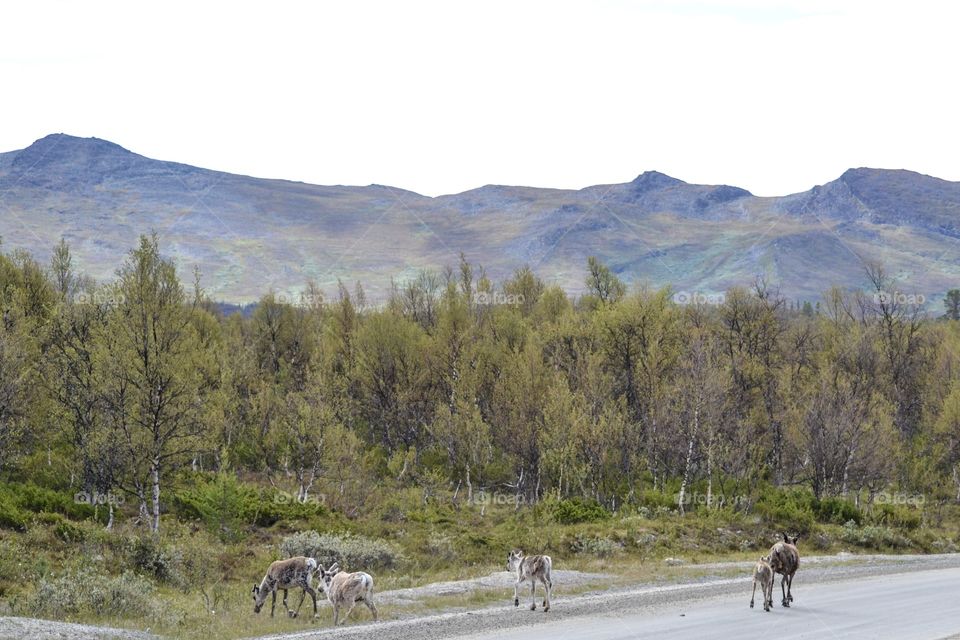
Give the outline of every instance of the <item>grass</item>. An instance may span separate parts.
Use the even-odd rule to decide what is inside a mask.
[[[960,520],[956,507],[948,507],[942,520],[927,523],[919,510],[850,511],[850,505],[811,501],[807,496],[782,491],[764,496],[766,506],[745,514],[727,510],[690,512],[684,518],[658,504],[658,496],[650,496],[651,506],[626,514],[602,514],[591,505],[556,505],[549,503],[518,509],[503,505],[488,505],[483,516],[478,507],[450,504],[449,495],[425,505],[419,493],[401,490],[386,493],[354,521],[332,513],[297,510],[266,512],[247,503],[257,491],[226,491],[241,503],[224,507],[232,514],[250,512],[249,522],[210,511],[193,485],[182,512],[165,515],[162,535],[154,538],[133,525],[129,514],[122,514],[114,531],[107,532],[93,514],[69,511],[58,497],[37,489],[17,503],[19,527],[0,528],[0,615],[13,614],[140,629],[180,638],[234,638],[328,627],[333,616],[321,593],[319,620],[312,620],[312,606],[307,598],[299,619],[252,613],[251,590],[271,561],[280,557],[284,541],[320,541],[330,553],[349,553],[355,564],[347,570],[367,569],[374,575],[378,592],[479,577],[504,570],[506,551],[519,545],[529,553],[549,552],[556,568],[613,575],[608,579],[573,585],[557,584],[557,596],[642,584],[664,584],[705,577],[735,577],[740,568],[692,567],[701,563],[729,561],[750,562],[766,552],[780,530],[795,522],[802,524],[801,551],[808,555],[834,554],[840,551],[902,553],[955,551],[960,541],[955,523]],[[423,597],[409,604],[384,602],[379,608],[383,619],[507,604],[513,593],[510,588],[481,588],[464,593]],[[67,597],[83,589],[91,574],[108,577],[98,588],[110,597],[93,601]],[[364,607],[354,611],[354,622],[370,619]],[[663,560],[680,557],[682,564],[672,567]],[[291,604],[295,606],[300,592],[290,592]]]

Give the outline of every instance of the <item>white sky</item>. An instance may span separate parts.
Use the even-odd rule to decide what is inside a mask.
[[[561,187],[628,181],[644,170],[656,169],[691,182],[736,184],[763,196],[796,192],[833,179],[850,166],[905,168],[960,181],[960,38],[960,3],[793,0],[587,2],[484,1],[194,2],[10,2],[0,13],[0,150],[16,150],[53,131],[108,139],[144,155],[255,176],[288,178],[323,184],[388,184],[435,196],[492,183]]]

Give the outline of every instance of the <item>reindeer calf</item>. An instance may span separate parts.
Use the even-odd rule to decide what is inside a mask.
[[[326,570],[320,567],[325,592],[334,609],[334,626],[340,625],[339,618],[341,607],[347,607],[343,622],[345,623],[357,602],[363,602],[371,612],[374,620],[378,620],[378,613],[373,600],[373,580],[371,576],[364,572],[345,573],[340,571],[338,563],[334,563]]]
[[[800,536],[790,538],[783,532],[783,542],[778,542],[770,549],[770,565],[774,572],[782,575],[781,585],[782,595],[782,607],[789,607],[793,599],[791,591],[793,578],[799,567],[800,557],[796,544]]]
[[[269,567],[266,574],[259,585],[254,585],[252,592],[255,604],[254,612],[259,613],[268,595],[272,593],[271,614],[273,618],[276,601],[277,589],[283,590],[283,604],[287,611],[289,617],[297,617],[306,595],[310,595],[313,601],[314,617],[318,617],[316,593],[312,586],[312,575],[319,568],[315,559],[300,556],[285,560],[275,561]],[[288,589],[302,588],[300,601],[296,612],[290,609],[287,602]]]
[[[764,611],[769,612],[773,605],[772,600],[772,592],[774,581],[774,572],[770,564],[770,556],[765,556],[760,558],[755,567],[753,579],[753,591],[749,607],[754,608],[754,602],[756,587],[759,581],[762,589]]]
[[[543,603],[544,612],[549,611],[552,586],[551,572],[552,568],[552,559],[545,555],[524,556],[522,550],[515,549],[508,554],[507,570],[516,574],[514,597],[514,606],[519,606],[518,588],[520,584],[526,580],[531,580],[531,600],[530,611],[536,610],[536,601],[535,596],[536,584],[538,580],[543,584],[545,592]]]

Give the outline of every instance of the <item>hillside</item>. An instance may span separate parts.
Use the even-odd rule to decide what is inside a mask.
[[[79,268],[98,278],[109,278],[139,234],[156,230],[166,252],[176,257],[186,281],[195,264],[201,268],[204,285],[216,300],[249,303],[270,289],[293,294],[311,279],[331,293],[338,279],[362,281],[372,299],[382,299],[393,281],[403,281],[423,269],[455,264],[461,251],[497,281],[508,276],[516,267],[528,263],[542,278],[575,293],[582,290],[587,256],[596,254],[626,281],[673,285],[676,290],[715,292],[765,276],[790,297],[816,300],[829,285],[861,286],[864,260],[880,260],[900,278],[902,290],[935,296],[960,283],[960,184],[902,170],[851,169],[834,181],[802,193],[773,198],[757,197],[736,186],[693,185],[651,170],[631,182],[568,190],[490,185],[458,194],[431,198],[390,186],[325,186],[241,176],[146,158],[107,141],[55,134],[40,139],[26,149],[0,154],[0,229],[5,249],[23,248],[44,259],[61,236],[72,244]]]

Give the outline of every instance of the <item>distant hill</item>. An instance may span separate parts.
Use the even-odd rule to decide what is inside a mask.
[[[864,279],[863,260],[879,260],[901,279],[901,290],[933,297],[960,286],[960,184],[902,170],[852,169],[830,183],[784,197],[757,197],[736,186],[693,185],[651,170],[631,182],[569,190],[490,185],[458,194],[432,198],[389,186],[323,186],[242,176],[150,159],[103,140],[54,133],[24,149],[0,154],[0,230],[4,249],[25,248],[44,261],[61,235],[71,243],[80,269],[100,279],[109,279],[140,233],[158,232],[164,251],[176,258],[186,280],[197,264],[211,297],[230,303],[249,303],[270,289],[294,295],[311,279],[332,293],[338,280],[362,282],[372,300],[384,299],[392,281],[411,279],[422,269],[456,265],[460,251],[498,281],[527,263],[545,280],[575,293],[582,291],[587,257],[594,254],[630,283],[671,284],[677,290],[711,293],[764,276],[789,297],[816,300],[830,285],[861,287]]]

